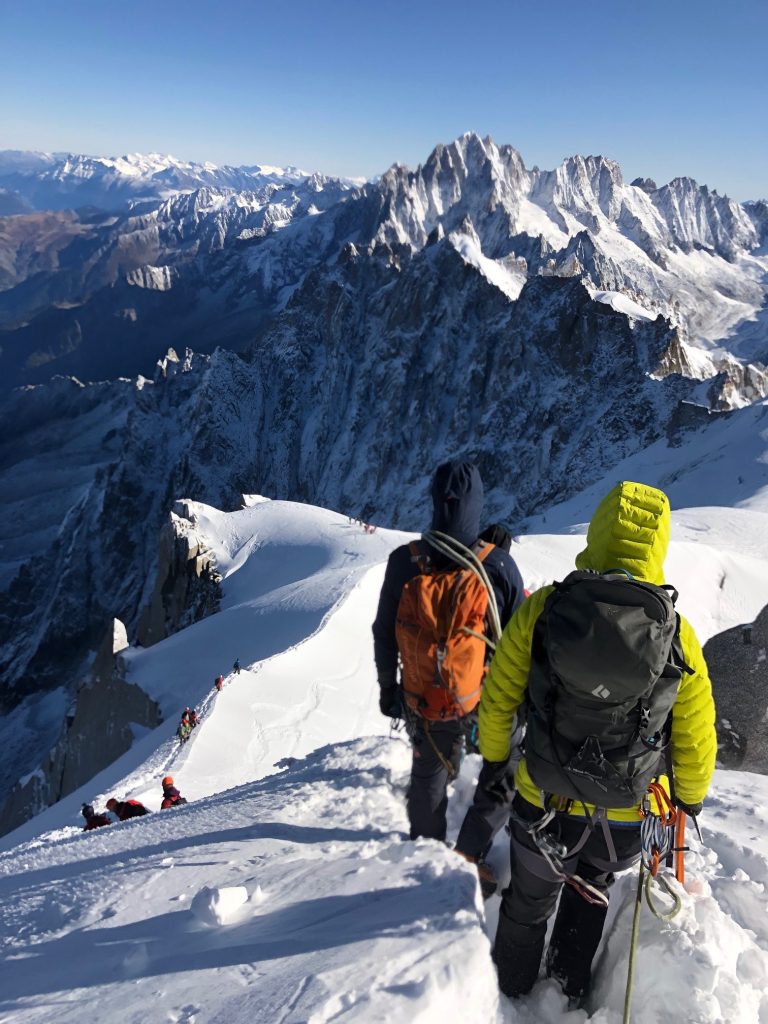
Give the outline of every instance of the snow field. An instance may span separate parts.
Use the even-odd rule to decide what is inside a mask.
[[[431,1020],[456,1012],[459,992],[465,1020],[474,1011],[494,1020],[498,1003],[472,868],[435,842],[404,843],[405,814],[400,792],[409,761],[406,743],[369,739],[320,750],[281,774],[182,809],[26,849],[23,859],[0,857],[0,906],[7,925],[0,974],[0,1020],[145,1022],[158,1020],[219,1022],[367,1020]]]
[[[90,784],[5,838],[0,851],[0,1023],[137,1022],[325,1024],[413,1021],[423,1024],[617,1024],[621,1020],[636,871],[618,878],[598,962],[591,1014],[568,1010],[556,984],[541,980],[529,997],[513,1003],[499,996],[489,954],[500,898],[481,904],[473,868],[437,842],[408,842],[404,795],[410,761],[408,746],[378,713],[370,631],[387,553],[406,536],[382,530],[371,536],[336,514],[284,502],[260,502],[232,515],[195,505],[196,524],[214,549],[224,578],[223,610],[150,649],[129,652],[128,675],[160,700],[168,719]],[[705,844],[690,839],[683,912],[667,925],[643,912],[635,984],[633,1024],[768,1024],[768,778],[720,771],[702,821]],[[680,607],[700,632],[700,639],[752,617],[766,602],[765,513],[758,509],[684,509],[675,513],[668,570],[681,590]],[[574,514],[561,534],[521,536],[511,551],[531,588],[565,575],[585,540]],[[84,798],[100,807],[112,792],[160,806],[160,777],[170,771],[190,805],[83,834],[77,817]],[[468,756],[449,804],[449,837],[454,839],[473,791],[481,759]],[[197,702],[203,720],[181,751],[172,738],[180,708]],[[489,856],[503,884],[508,877],[508,842],[502,831]],[[210,689],[219,670],[227,677],[222,694]],[[242,674],[227,674],[237,656]]]
[[[410,754],[402,739],[371,738],[323,748],[292,764],[286,771],[174,811],[93,832],[28,844],[0,856],[0,909],[5,924],[0,979],[0,1022],[143,1021],[328,1023],[337,1021],[498,1022],[502,1024],[617,1024],[621,1019],[636,872],[628,872],[617,880],[597,971],[591,1014],[568,1011],[556,984],[542,981],[528,998],[513,1002],[498,998],[489,952],[499,897],[482,908],[472,868],[437,842],[402,842],[407,828],[403,799]],[[768,779],[720,771],[704,822],[705,846],[689,836],[688,887],[681,916],[664,925],[643,910],[635,980],[634,1023],[763,1024],[768,1003],[768,918],[766,914]],[[450,804],[453,835],[470,798],[479,758],[468,758]],[[506,881],[506,838],[501,832],[490,858]],[[109,1017],[98,1016],[93,996],[95,988]]]

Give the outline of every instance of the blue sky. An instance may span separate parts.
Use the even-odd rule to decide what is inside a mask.
[[[155,151],[219,163],[289,163],[330,173],[371,176],[397,161],[416,166],[434,146],[471,130],[517,147],[528,166],[553,167],[569,154],[601,154],[619,161],[628,180],[642,174],[662,183],[684,173],[738,199],[768,196],[768,81],[765,42],[768,37],[767,0],[667,0],[524,3],[513,0],[429,0],[297,0],[285,4],[223,0],[119,3],[115,0],[0,0],[0,148],[63,150],[103,155]]]

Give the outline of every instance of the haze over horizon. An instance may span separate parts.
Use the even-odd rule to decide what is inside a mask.
[[[339,0],[319,18],[315,5],[301,0],[279,13],[244,0],[223,0],[213,17],[209,5],[193,0],[182,11],[137,2],[128,13],[87,0],[67,9],[34,0],[0,14],[0,28],[10,41],[0,73],[0,91],[5,98],[0,147],[106,155],[161,152],[181,159],[235,165],[293,165],[334,175],[371,178],[396,162],[416,167],[439,142],[448,143],[469,129],[515,147],[528,165],[551,169],[569,155],[601,155],[618,161],[627,179],[651,176],[659,185],[683,175],[742,201],[767,196],[768,136],[764,129],[765,77],[762,44],[768,28],[768,6],[737,0],[728,8],[682,0],[673,7],[651,0],[641,11],[619,8],[599,0],[586,11],[556,0],[544,12],[495,0],[477,0],[470,25],[456,0],[441,4],[392,2],[385,10]]]

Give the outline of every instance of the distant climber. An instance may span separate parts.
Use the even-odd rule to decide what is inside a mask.
[[[234,663],[233,666],[233,670],[234,674],[240,674],[241,669],[240,665],[239,658],[237,658]]]
[[[81,814],[85,820],[83,831],[88,831],[93,829],[111,824],[113,820],[108,814],[104,813],[97,814],[91,804],[83,803],[81,810]]]
[[[189,723],[192,728],[195,728],[199,722],[199,718],[196,709],[191,709],[189,716]]]
[[[184,745],[188,740],[192,730],[192,727],[188,719],[181,721],[177,730],[177,736],[181,745]]]
[[[163,799],[161,805],[161,809],[166,809],[186,804],[187,800],[181,796],[179,791],[175,786],[173,777],[167,776],[162,779]]]
[[[132,799],[120,801],[113,797],[107,801],[107,809],[117,815],[119,821],[125,821],[131,818],[147,815],[151,812],[139,801]]]
[[[189,723],[191,715],[189,707],[185,707],[182,713],[181,718],[181,723]]]
[[[223,687],[224,680],[222,675],[219,675],[215,680],[214,684],[217,691],[221,691]]]

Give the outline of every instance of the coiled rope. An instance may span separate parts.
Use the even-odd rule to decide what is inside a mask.
[[[473,551],[451,536],[438,531],[430,530],[423,534],[423,540],[435,549],[448,557],[463,567],[475,573],[486,588],[488,595],[488,612],[491,640],[482,636],[493,650],[500,637],[502,632],[498,607],[494,590],[483,564]]]
[[[658,783],[651,783],[641,806],[643,817],[640,828],[641,856],[631,935],[623,1019],[623,1024],[630,1024],[631,1008],[634,984],[634,970],[643,897],[653,915],[661,921],[668,922],[678,914],[682,906],[681,896],[670,885],[665,876],[657,873],[660,863],[675,850],[677,811],[665,789]],[[656,902],[652,892],[654,881],[672,900],[672,906],[664,911]],[[654,813],[651,809],[650,796],[655,798],[660,813]]]

